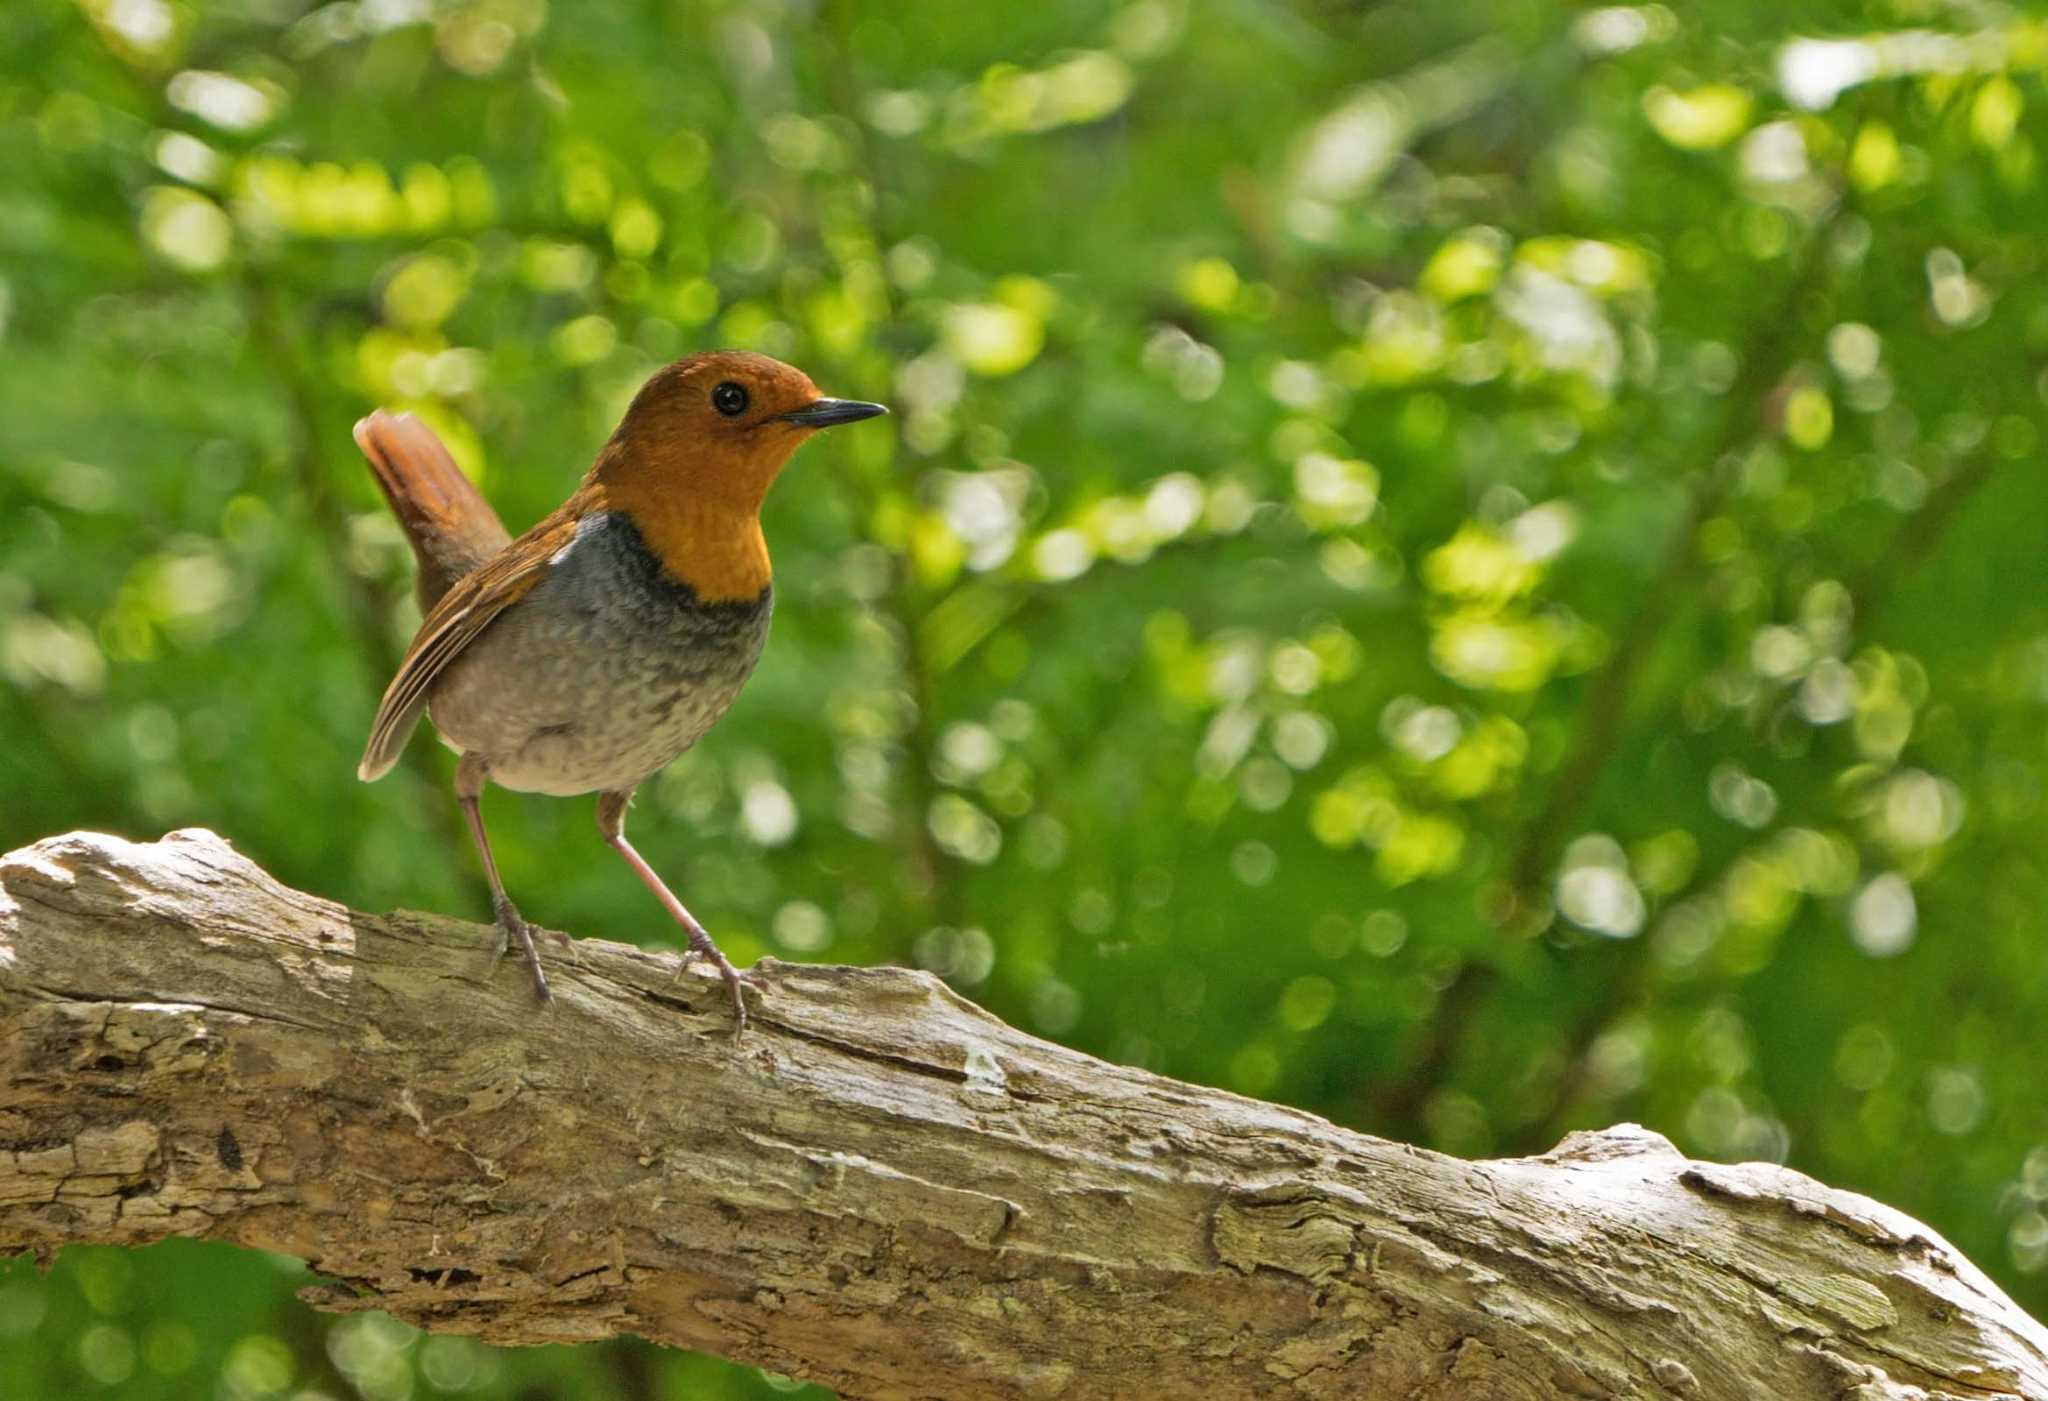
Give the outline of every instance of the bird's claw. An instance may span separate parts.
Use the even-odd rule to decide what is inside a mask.
[[[488,952],[485,971],[486,981],[494,973],[498,963],[508,949],[516,942],[520,947],[531,977],[536,1001],[543,1003],[552,1002],[552,992],[545,975],[530,926],[509,899],[493,902],[497,933]]]
[[[671,983],[680,982],[692,959],[700,957],[712,964],[728,991],[735,1018],[734,1034],[735,1040],[747,1030],[749,1018],[744,999],[744,988],[754,981],[752,971],[741,973],[706,935],[701,945],[694,935],[679,957]]]

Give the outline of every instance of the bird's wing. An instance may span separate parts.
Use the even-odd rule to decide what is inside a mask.
[[[425,706],[434,680],[508,606],[523,596],[546,576],[555,556],[575,537],[576,519],[560,510],[456,582],[426,616],[379,705],[358,773],[365,782],[381,777],[395,763]]]

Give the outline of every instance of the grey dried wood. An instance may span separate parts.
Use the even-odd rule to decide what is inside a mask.
[[[429,915],[366,915],[281,885],[209,832],[187,830],[150,845],[79,832],[0,857],[0,1251],[203,1236],[305,1257],[327,1282],[306,1292],[323,1309],[383,1308],[420,1326],[511,1343],[576,1342],[630,1332],[816,1380],[856,1398],[1239,1397],[2048,1398],[2048,1334],[1933,1232],[1887,1207],[1775,1166],[1691,1163],[1657,1135],[1630,1126],[1574,1137],[1543,1158],[1471,1163],[1345,1131],[1310,1115],[1108,1064],[1012,1030],[921,972],[762,964],[753,1031],[735,1044],[723,995],[706,971],[674,980],[675,958],[590,939],[555,960],[557,1005],[538,1010],[516,969],[479,981],[483,927]]]

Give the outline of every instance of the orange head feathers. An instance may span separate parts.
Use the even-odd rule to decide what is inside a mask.
[[[818,429],[886,413],[883,405],[824,397],[805,373],[769,357],[742,351],[712,351],[685,357],[656,372],[640,390],[579,491],[582,513],[606,509],[626,512],[665,569],[707,602],[755,598],[770,583],[770,566],[757,515],[767,491],[796,448]]]

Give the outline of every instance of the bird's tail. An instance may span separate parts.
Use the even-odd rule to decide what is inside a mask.
[[[458,466],[436,434],[415,416],[377,410],[355,424],[354,436],[415,553],[419,565],[417,587],[422,612],[428,611],[455,581],[504,548],[511,539],[494,510]]]

